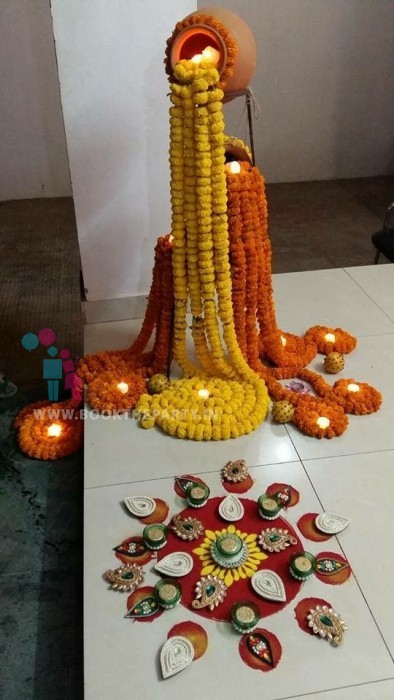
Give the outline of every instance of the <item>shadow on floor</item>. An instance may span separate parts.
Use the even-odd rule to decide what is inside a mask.
[[[6,700],[26,699],[47,700],[79,699],[83,697],[82,596],[83,456],[81,452],[53,463],[29,459],[19,452],[12,425],[14,417],[21,407],[43,396],[42,389],[13,397],[0,402],[0,527],[2,535],[2,554],[0,566],[1,605],[0,620],[0,665],[1,669],[0,696]]]

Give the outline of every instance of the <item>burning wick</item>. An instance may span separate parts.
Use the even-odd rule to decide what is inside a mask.
[[[210,394],[209,390],[205,389],[201,389],[197,391],[200,398],[205,399],[209,398]]]
[[[332,333],[327,333],[326,335],[325,333],[324,339],[328,342],[334,343],[336,339],[335,335]]]
[[[283,336],[281,336],[281,342],[283,347],[285,347],[287,343],[287,339]]]
[[[220,52],[218,51],[214,48],[210,46],[208,46],[203,50],[202,55],[202,57],[214,65],[218,65],[220,58]]]
[[[207,46],[202,52],[202,53],[194,55],[191,59],[194,64],[200,64],[202,60],[204,60],[210,63],[215,66],[219,63],[220,57],[220,52],[211,46]]]
[[[124,382],[121,382],[117,384],[118,391],[119,390],[122,394],[126,394],[127,393],[129,388],[128,384]]]
[[[169,242],[172,243],[174,238],[174,237],[171,233],[169,237]]]
[[[355,392],[361,391],[360,390],[360,388],[358,384],[354,383],[349,383],[347,387],[348,391],[356,393]]]
[[[317,425],[321,428],[324,429],[328,428],[330,424],[330,420],[326,417],[322,416],[323,417],[319,417],[316,421]]]
[[[231,162],[226,164],[226,166],[227,170],[233,174],[237,174],[241,172],[241,167],[239,162],[237,161],[233,161]]]
[[[48,428],[48,429],[47,433],[49,437],[59,437],[62,431],[62,429],[61,425],[57,424],[51,424]]]

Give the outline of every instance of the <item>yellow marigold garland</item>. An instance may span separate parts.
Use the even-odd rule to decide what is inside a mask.
[[[195,377],[191,379],[182,379],[171,383],[170,387],[159,394],[152,395],[144,394],[139,400],[137,409],[143,427],[152,427],[154,422],[171,436],[199,440],[219,440],[239,437],[254,430],[268,411],[269,402],[268,393],[258,395],[251,383],[223,380],[217,377],[203,379]],[[200,397],[198,392],[202,390],[209,394],[208,398]]]
[[[223,439],[249,433],[266,417],[268,410],[268,394],[264,383],[247,364],[238,345],[233,318],[229,256],[226,183],[224,168],[224,123],[222,111],[223,92],[218,86],[219,76],[216,69],[204,61],[197,65],[191,61],[179,61],[174,70],[175,81],[171,86],[170,133],[170,149],[173,246],[174,330],[173,354],[186,376],[195,378],[174,383],[159,397],[142,396],[137,405],[143,427],[151,427],[155,422],[172,435],[197,439]],[[201,402],[195,391],[194,382],[213,374],[220,375],[211,381],[213,392],[217,382],[222,392],[230,391],[228,398],[230,409],[232,392],[243,391],[253,396],[253,402],[246,401],[247,411],[239,404],[239,414],[231,419],[223,418],[224,426],[220,421],[220,404],[214,401],[210,415],[204,414],[204,426],[196,431],[192,413],[201,408]],[[192,331],[201,368],[197,368],[189,359],[186,352],[186,315],[189,296],[193,316]],[[179,415],[179,394],[184,397],[186,392],[186,398],[181,407],[185,414]],[[164,419],[161,408],[164,400],[166,412]]]

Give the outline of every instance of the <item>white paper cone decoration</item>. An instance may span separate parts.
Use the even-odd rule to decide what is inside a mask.
[[[193,567],[193,559],[188,553],[182,552],[174,552],[169,554],[160,560],[155,566],[155,570],[167,576],[173,576],[175,577],[188,575]]]
[[[351,522],[348,518],[331,513],[326,512],[317,516],[315,520],[315,524],[318,529],[324,533],[333,535],[339,533],[345,529]]]
[[[222,518],[227,521],[234,522],[240,520],[244,515],[244,508],[241,501],[236,495],[230,494],[222,500],[219,506],[219,513]]]
[[[132,515],[138,518],[146,517],[152,514],[156,507],[156,503],[154,499],[147,497],[129,497],[124,499],[124,503],[126,507]]]
[[[284,585],[282,579],[274,571],[266,569],[267,570],[261,570],[252,575],[251,582],[253,588],[257,594],[266,599],[278,602],[286,602],[286,594]]]
[[[165,679],[174,675],[180,672],[189,666],[193,660],[194,656],[194,648],[191,642],[185,638],[180,636],[176,636],[168,639],[161,649],[160,659],[163,677]]]

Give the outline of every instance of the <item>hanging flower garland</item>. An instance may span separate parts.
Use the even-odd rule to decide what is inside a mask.
[[[85,356],[82,360],[78,369],[78,374],[81,379],[88,384],[104,372],[112,372],[120,374],[131,372],[147,377],[159,372],[165,371],[170,354],[170,341],[173,307],[172,280],[172,243],[170,234],[158,238],[155,250],[155,257],[151,285],[146,312],[140,332],[130,347],[124,350],[112,351],[105,351]],[[145,351],[155,330],[155,339],[152,351]]]
[[[268,394],[264,384],[247,364],[238,345],[233,316],[229,254],[226,183],[224,169],[224,123],[222,111],[223,91],[217,87],[219,78],[217,70],[203,61],[198,65],[191,61],[179,61],[174,70],[175,82],[171,84],[170,147],[173,253],[174,323],[173,355],[187,377],[202,377],[207,387],[201,389],[208,394],[207,405],[203,404],[195,386],[196,379],[176,381],[158,397],[142,396],[137,406],[143,427],[151,427],[155,422],[169,434],[194,439],[225,439],[251,432],[265,417],[268,410]],[[192,331],[200,367],[191,363],[186,350],[186,315],[189,296],[193,316]],[[218,387],[222,396],[226,396],[229,410],[222,413],[221,398],[217,395]],[[237,397],[241,391],[242,399],[238,404]],[[213,373],[217,377],[207,380]]]

